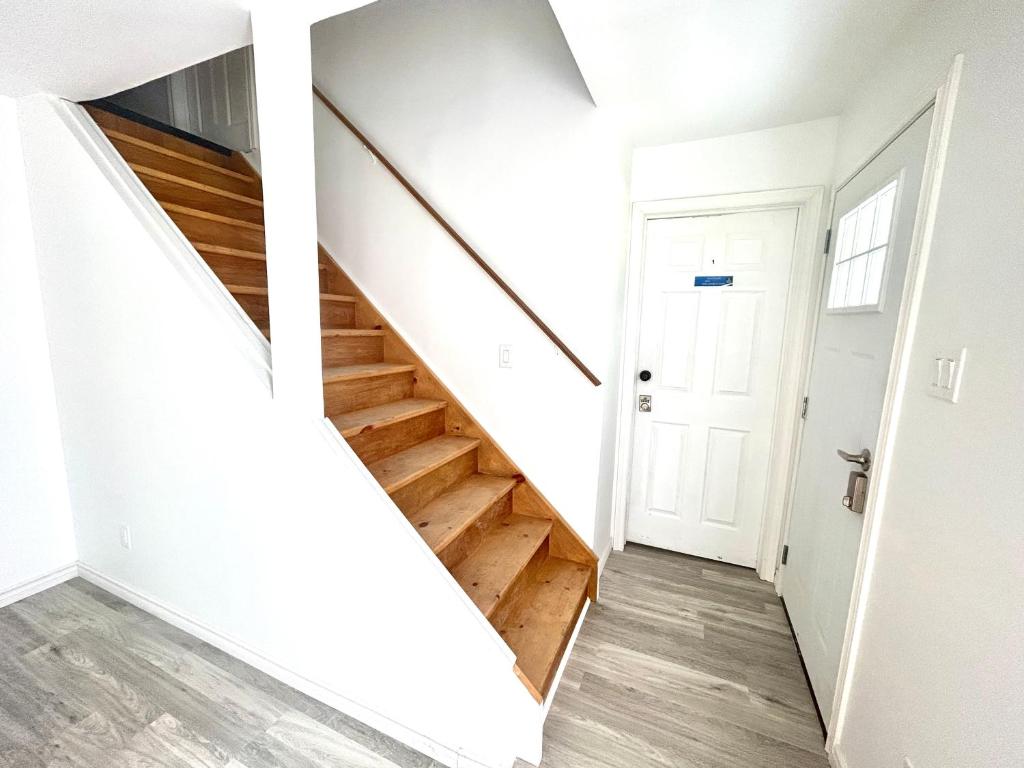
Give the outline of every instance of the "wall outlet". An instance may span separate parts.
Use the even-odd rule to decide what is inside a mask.
[[[131,550],[132,546],[130,528],[126,525],[121,525],[119,531],[120,545],[126,550]]]
[[[512,368],[512,344],[503,344],[499,346],[499,367],[504,368]]]

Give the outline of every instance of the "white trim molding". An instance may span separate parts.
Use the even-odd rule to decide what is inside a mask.
[[[800,405],[809,357],[809,341],[823,273],[824,261],[820,257],[824,234],[824,187],[816,186],[634,203],[633,208],[627,273],[619,406],[613,491],[612,542],[615,549],[621,550],[625,543],[630,475],[632,461],[635,415],[633,405],[635,399],[643,272],[643,252],[648,220],[670,216],[687,217],[766,210],[797,209],[798,217],[784,330],[783,348],[771,441],[770,471],[762,519],[756,571],[765,581],[774,581],[780,562],[781,542],[800,425]]]
[[[4,607],[60,584],[79,575],[79,569],[77,563],[71,563],[0,591],[0,608]]]
[[[825,750],[837,755],[837,764],[842,765],[841,741],[852,679],[855,673],[862,627],[868,601],[879,536],[892,469],[891,458],[901,411],[906,391],[911,352],[930,253],[938,203],[963,64],[963,54],[957,54],[934,98],[934,111],[903,293],[881,417],[877,452],[864,513],[864,521],[834,699]]]

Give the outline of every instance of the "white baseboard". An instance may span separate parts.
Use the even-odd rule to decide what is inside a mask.
[[[72,563],[6,589],[0,591],[0,608],[11,604],[64,582],[78,575],[79,571],[77,563]]]
[[[829,763],[832,768],[847,768],[847,764],[844,753],[842,751],[840,745],[835,744],[828,756]]]
[[[610,540],[603,552],[599,557],[598,564],[598,577],[602,573],[609,557],[613,549],[613,543]]]
[[[488,767],[392,720],[347,698],[342,695],[306,678],[245,645],[145,594],[114,579],[105,576],[97,570],[80,562],[75,572],[83,578],[143,610],[245,662],[276,679],[358,720],[451,768],[470,766]],[[491,768],[507,768],[507,766],[491,766]]]

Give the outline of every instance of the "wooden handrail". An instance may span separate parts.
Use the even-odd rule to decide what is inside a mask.
[[[539,317],[526,303],[451,225],[441,215],[361,131],[341,112],[315,84],[312,91],[327,108],[363,145],[370,153],[374,155],[395,178],[430,215],[463,249],[470,257],[555,345],[579,370],[594,386],[600,386],[601,382],[552,330]]]

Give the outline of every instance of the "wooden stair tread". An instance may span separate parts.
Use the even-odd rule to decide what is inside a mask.
[[[225,224],[236,227],[261,232],[265,231],[263,225],[241,219],[212,213],[204,210],[163,201],[158,199],[159,204],[169,213],[176,213],[217,223]]]
[[[452,570],[452,574],[485,616],[490,617],[508,590],[546,540],[552,528],[552,520],[512,514],[496,522],[484,537],[477,549]]]
[[[266,262],[266,254],[262,252],[252,251],[204,242],[194,242],[193,246],[197,252],[207,255],[235,257],[255,261]],[[327,265],[318,262],[318,270],[325,271],[328,269]]]
[[[232,294],[249,295],[268,296],[268,289],[263,287],[231,284],[224,285]],[[336,294],[330,294],[320,293],[320,301],[331,301],[347,303],[355,303],[355,297]]]
[[[471,475],[420,509],[407,517],[434,552],[438,553],[456,539],[495,503],[516,486],[517,480],[513,477],[478,474]]]
[[[266,257],[265,253],[202,242],[196,242],[192,245],[198,252],[235,257],[266,262]]]
[[[336,336],[349,337],[379,337],[384,335],[384,331],[380,329],[333,328],[322,329],[321,335],[324,337]]]
[[[113,141],[125,143],[143,147],[148,150],[188,163],[244,181],[255,184],[259,181],[257,177],[239,172],[163,146],[159,144],[115,130],[101,127],[105,135]]]
[[[389,495],[456,458],[477,448],[481,442],[479,439],[453,435],[442,435],[367,465],[367,468]]]
[[[539,702],[547,694],[564,651],[568,643],[586,599],[591,569],[588,565],[549,556],[516,598],[515,605],[496,629],[516,655],[516,670]]]
[[[324,384],[329,383],[384,376],[415,371],[416,366],[411,364],[383,363],[367,363],[354,365],[325,368],[323,372]]]
[[[383,331],[372,329],[329,328],[327,329],[321,329],[321,334],[322,338],[338,336],[353,337],[374,337],[383,335]],[[269,337],[270,331],[270,327],[264,326],[260,328],[261,332]],[[235,286],[244,288],[246,286]]]
[[[335,416],[331,419],[343,437],[350,438],[369,430],[376,429],[438,410],[442,409],[447,405],[444,401],[413,398],[409,398],[377,406],[352,411]]]
[[[236,193],[211,185],[201,183],[183,176],[152,168],[139,163],[129,163],[129,165],[138,175],[147,176],[205,192],[240,202],[246,203],[261,208],[263,207],[263,200]]]

